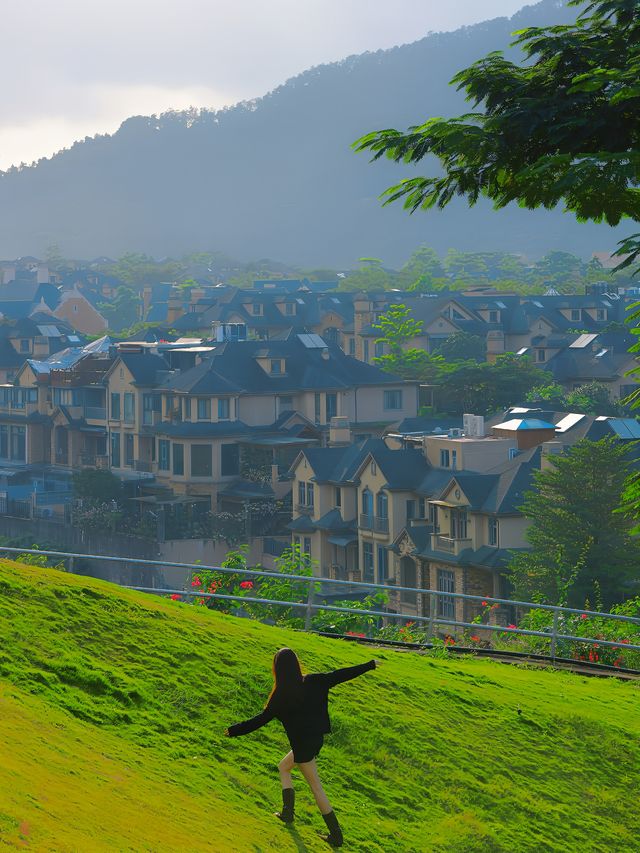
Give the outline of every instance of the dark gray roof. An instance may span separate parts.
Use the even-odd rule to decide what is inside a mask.
[[[135,384],[143,386],[155,386],[159,381],[163,372],[168,371],[168,364],[162,357],[157,355],[144,353],[126,353],[119,355],[119,358],[131,373]]]

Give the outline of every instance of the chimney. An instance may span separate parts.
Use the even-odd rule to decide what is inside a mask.
[[[563,443],[559,441],[548,441],[541,444],[541,470],[547,470],[552,467],[551,457],[562,454],[564,447]]]
[[[337,446],[347,446],[351,444],[351,437],[350,424],[348,418],[344,416],[335,416],[331,418],[329,428],[329,437],[328,446],[334,447]]]

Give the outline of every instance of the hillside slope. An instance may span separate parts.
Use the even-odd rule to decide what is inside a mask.
[[[308,669],[325,669],[367,660],[369,650],[136,594],[98,581],[10,563],[0,563],[0,847],[65,851],[325,851],[317,832],[323,827],[308,791],[297,778],[298,819],[290,831],[271,816],[280,799],[275,765],[287,748],[283,731],[276,723],[246,738],[228,740],[222,733],[226,725],[258,711],[270,686],[269,666],[273,651],[285,644],[295,647]],[[485,661],[441,658],[383,651],[384,667],[332,692],[333,733],[319,759],[321,774],[346,833],[345,851],[438,851],[442,853],[636,850],[640,830],[640,718],[638,685],[513,667]]]
[[[55,242],[68,257],[116,256],[126,251],[143,251],[160,257],[192,250],[219,250],[244,260],[268,257],[305,265],[354,266],[360,256],[377,256],[393,267],[402,263],[423,241],[444,253],[450,246],[464,250],[511,250],[537,256],[556,248],[587,256],[596,249],[613,248],[617,237],[607,226],[581,225],[560,211],[525,211],[516,206],[494,213],[487,204],[470,211],[462,201],[445,210],[410,216],[397,206],[382,209],[377,196],[389,185],[410,173],[407,167],[383,161],[371,166],[366,155],[354,153],[349,146],[364,133],[386,127],[404,128],[438,115],[456,115],[470,107],[449,83],[455,73],[493,50],[508,48],[513,30],[576,20],[577,9],[567,9],[560,0],[543,0],[509,18],[501,18],[448,33],[431,34],[410,45],[351,57],[341,62],[310,69],[254,102],[199,116],[177,113],[159,117],[131,117],[114,135],[88,139],[32,168],[0,175],[0,257],[42,253]]]

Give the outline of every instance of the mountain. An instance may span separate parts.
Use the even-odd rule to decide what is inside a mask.
[[[429,35],[412,44],[353,57],[306,71],[262,98],[216,112],[178,113],[127,119],[115,134],[89,138],[33,166],[0,175],[0,257],[39,253],[55,242],[67,256],[81,257],[139,251],[161,257],[196,250],[218,250],[243,259],[270,257],[301,265],[352,266],[360,256],[377,256],[390,265],[400,265],[418,245],[425,242],[443,253],[449,246],[465,250],[509,250],[535,257],[555,248],[588,257],[594,249],[611,249],[618,238],[607,226],[583,225],[559,211],[525,211],[513,206],[498,213],[485,204],[469,211],[462,201],[444,212],[408,214],[397,205],[382,209],[377,195],[410,172],[408,167],[385,162],[370,165],[367,155],[353,153],[349,145],[365,132],[385,127],[407,127],[435,115],[456,115],[470,107],[448,82],[454,73],[492,50],[507,49],[514,29],[573,21],[577,13],[558,0],[546,0],[509,18],[501,18],[448,33]]]

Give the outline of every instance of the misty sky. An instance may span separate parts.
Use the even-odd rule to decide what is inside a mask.
[[[2,6],[3,35],[0,50],[0,169],[48,155],[90,134],[113,131],[129,115],[154,113],[191,106],[214,108],[263,94],[308,67],[354,54],[418,40],[429,32],[450,29],[501,15],[510,15],[527,4],[523,0],[367,0],[122,0],[22,0]]]

